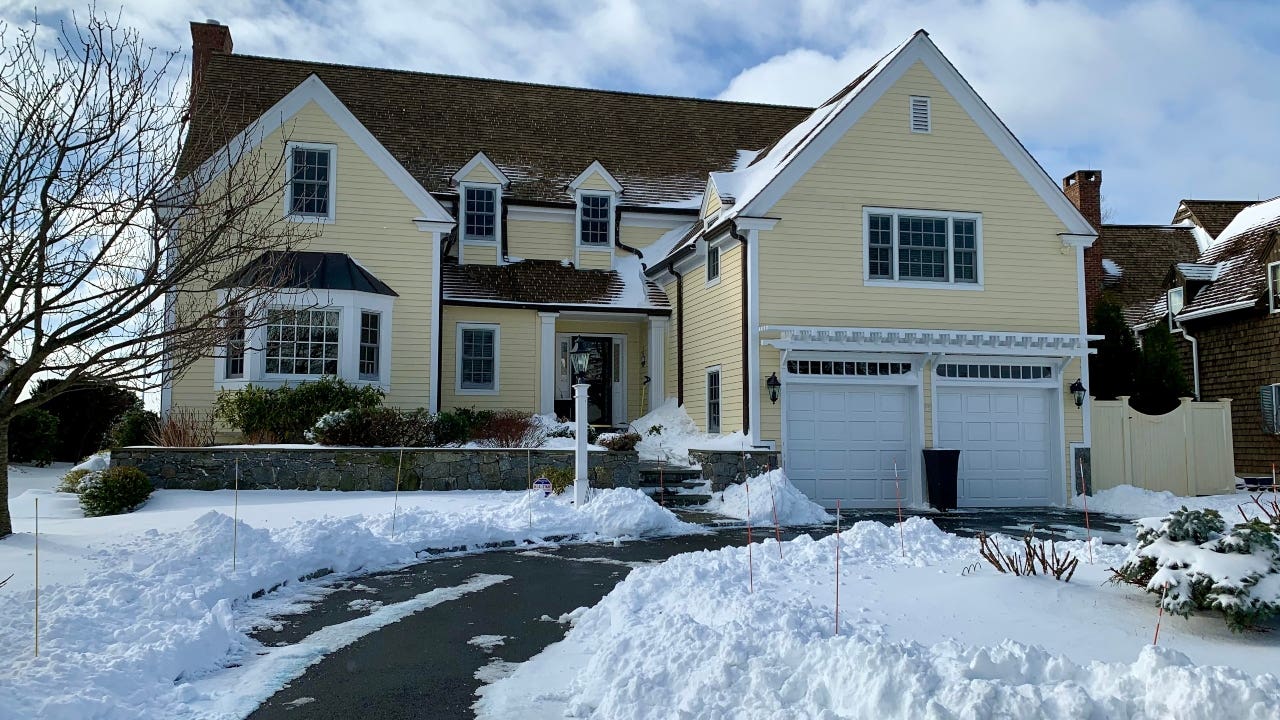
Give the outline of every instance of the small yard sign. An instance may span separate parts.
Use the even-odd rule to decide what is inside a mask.
[[[533,481],[533,489],[543,491],[544,497],[548,497],[552,491],[552,483],[547,477],[540,477]]]

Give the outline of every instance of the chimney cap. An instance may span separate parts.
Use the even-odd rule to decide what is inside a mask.
[[[218,20],[211,18],[206,18],[205,23],[209,25],[219,26],[222,24]]]

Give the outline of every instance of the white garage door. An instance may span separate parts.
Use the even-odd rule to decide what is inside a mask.
[[[1059,462],[1051,417],[1055,416],[1051,392],[1042,388],[974,388],[940,388],[934,400],[938,433],[935,446],[960,449],[958,504],[962,507],[1013,506],[1041,506],[1054,504],[1051,479],[1053,463]]]
[[[912,415],[909,389],[904,387],[869,385],[815,385],[791,383],[786,389],[787,405],[784,446],[786,473],[796,486],[820,504],[831,508],[839,498],[843,507],[888,507],[896,504],[895,461],[899,471],[901,492],[906,494],[911,487],[910,466]]]

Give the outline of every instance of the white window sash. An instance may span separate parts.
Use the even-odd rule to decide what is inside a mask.
[[[981,214],[975,213],[889,208],[864,207],[863,226],[864,285],[893,285],[955,289],[982,289],[984,284],[983,261],[983,230]],[[900,221],[901,217],[946,218],[945,279],[933,280],[921,278],[903,278],[900,264]],[[891,278],[872,277],[870,265],[870,218],[874,215],[889,216],[891,220],[890,270]],[[974,281],[958,281],[955,276],[955,220],[969,220],[974,222]]]
[[[286,146],[286,178],[284,210],[284,217],[291,220],[303,222],[315,222],[326,224],[335,222],[337,193],[336,170],[338,159],[337,145],[332,144],[304,142],[289,142]],[[293,166],[295,149],[325,151],[329,156],[327,184],[328,194],[327,211],[326,215],[310,214],[301,214],[293,212]]]

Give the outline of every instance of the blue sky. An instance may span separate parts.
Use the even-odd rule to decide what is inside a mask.
[[[819,103],[917,28],[922,26],[1055,179],[1086,166],[1104,171],[1104,202],[1115,222],[1168,222],[1180,197],[1262,199],[1280,194],[1280,53],[1269,40],[1280,33],[1280,4],[1265,2],[1031,2],[1027,0],[925,1],[921,2],[810,0],[670,0],[417,2],[405,0],[175,2],[171,0],[134,0],[123,7],[124,21],[140,28],[148,41],[162,48],[189,48],[188,20],[215,18],[231,27],[237,52],[614,89],[795,104]],[[82,5],[58,0],[40,7],[45,22]],[[0,5],[0,16],[14,22],[30,19],[30,5]]]

